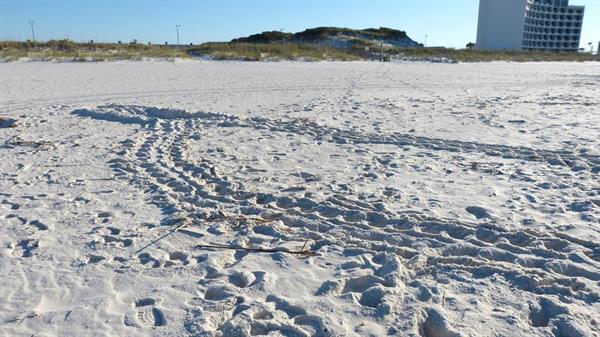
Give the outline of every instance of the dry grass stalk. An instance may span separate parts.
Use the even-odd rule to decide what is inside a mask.
[[[248,221],[260,223],[268,223],[276,221],[281,218],[279,217],[271,219],[256,218],[240,216],[232,217],[227,217],[226,215],[225,219],[228,220],[232,220],[238,222],[244,221]]]
[[[139,249],[134,253],[137,254],[141,252],[152,245],[172,234],[188,226],[193,222],[190,221],[183,221],[183,223],[182,223],[168,232],[154,240]]]
[[[283,253],[295,255],[310,256],[314,256],[318,254],[311,250],[304,250],[306,242],[302,249],[295,251],[291,251],[284,248],[254,248],[244,247],[237,245],[229,245],[209,244],[197,245],[196,248],[207,249],[205,248],[214,249],[241,250],[254,253]]]
[[[22,139],[18,136],[13,136],[5,142],[5,146],[10,148],[14,148],[18,146],[31,147],[35,149],[34,154],[42,150],[47,150],[56,146],[50,141],[27,141]]]

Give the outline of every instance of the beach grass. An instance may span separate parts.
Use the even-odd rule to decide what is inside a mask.
[[[12,61],[25,58],[42,61],[59,61],[63,60],[76,61],[98,61],[121,60],[138,60],[146,58],[166,58],[170,59],[177,58],[188,58],[189,56],[185,49],[159,45],[104,43],[78,43],[68,40],[52,40],[45,42],[30,42],[8,41],[0,41],[0,59],[7,61]]]
[[[372,60],[379,59],[380,49],[375,46],[356,44],[354,48],[347,49],[330,47],[317,44],[279,43],[250,43],[240,42],[234,43],[210,42],[195,46],[183,46],[153,45],[134,43],[80,43],[68,40],[51,40],[43,42],[0,41],[0,60],[13,61],[25,58],[38,61],[97,61],[188,58],[193,57],[208,57],[218,60],[234,60],[257,61],[284,60],[319,61],[328,60],[339,61]],[[508,61],[513,62],[538,62],[545,61],[568,62],[600,61],[600,56],[587,53],[558,53],[515,51],[486,51],[474,49],[432,48],[399,48],[383,47],[384,56],[394,59],[420,61],[472,62]],[[369,46],[370,51],[364,50]]]
[[[362,59],[359,55],[352,54],[345,50],[323,46],[310,44],[270,44],[248,43],[205,43],[195,48],[191,48],[188,52],[193,55],[204,55],[212,57],[219,60],[239,60],[256,61],[277,59],[314,61],[329,60],[349,61]]]
[[[384,52],[389,55],[393,55],[400,58],[420,60],[445,58],[457,62],[487,62],[498,61],[521,62],[540,62],[544,61],[563,62],[571,62],[600,61],[600,56],[587,53],[558,53],[526,51],[489,51],[474,49],[431,48],[385,48]]]

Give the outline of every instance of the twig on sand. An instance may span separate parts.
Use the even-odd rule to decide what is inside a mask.
[[[34,154],[41,150],[46,150],[50,148],[55,146],[52,142],[46,141],[26,141],[22,139],[18,136],[14,136],[9,139],[5,141],[5,146],[11,147],[13,148],[19,146],[31,147],[35,149]]]
[[[47,146],[52,145],[52,143],[48,141],[26,141],[22,139],[18,136],[13,136],[5,142],[5,144],[15,146],[27,146],[37,148],[43,146]]]
[[[12,323],[17,322],[17,325],[21,323],[24,319],[34,318],[38,316],[38,314],[34,311],[27,311],[29,312],[24,312],[20,313],[17,315],[4,320],[4,323]]]
[[[237,216],[237,217],[231,219],[231,220],[240,221],[251,221],[259,223],[268,223],[273,222],[279,219],[279,218],[268,219],[258,218],[245,217],[241,216]]]
[[[260,223],[267,223],[275,221],[280,218],[267,219],[259,218],[255,218],[240,216],[232,217],[219,210],[219,214],[221,215],[221,218],[216,218],[211,220],[207,220],[207,222],[211,222],[218,221],[223,219],[236,221],[238,223],[242,221],[252,221]],[[187,220],[173,229],[154,240],[137,250],[135,253],[136,255],[152,245],[174,233],[192,224],[192,221]],[[303,247],[301,251],[305,250],[303,245]],[[293,254],[297,254],[300,252],[295,252]],[[219,248],[217,247],[211,247],[214,248]],[[309,254],[303,254],[306,255],[311,255]]]
[[[234,217],[228,215],[221,211],[219,211],[222,216],[227,220],[230,220],[238,222],[245,221],[250,221],[260,223],[268,223],[276,221],[281,217],[277,217],[269,219],[259,218],[247,217],[239,215]]]
[[[183,223],[173,229],[142,247],[136,251],[135,250],[135,254],[137,254],[159,241],[176,232],[186,227],[192,223],[191,221],[184,221]]]
[[[309,240],[307,239],[304,244],[300,250],[300,251],[304,251],[305,248]]]
[[[312,256],[316,255],[316,252],[309,250],[304,250],[305,246],[300,250],[294,251],[287,250],[286,248],[274,248],[270,249],[266,248],[254,248],[244,247],[236,245],[231,245],[209,244],[196,245],[197,248],[221,249],[240,250],[256,253],[277,253],[277,252],[290,254],[295,255]],[[306,244],[308,241],[304,243]]]

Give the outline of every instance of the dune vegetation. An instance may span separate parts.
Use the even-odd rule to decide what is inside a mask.
[[[358,60],[362,59],[359,55],[353,54],[348,50],[310,44],[300,44],[284,43],[280,44],[248,43],[206,43],[198,47],[189,49],[188,53],[192,55],[207,55],[219,60],[238,60],[257,61],[274,59],[297,60],[315,61],[328,60],[338,60],[343,61]]]
[[[186,58],[195,57],[204,57],[221,60],[268,61],[276,60],[329,61],[381,60],[396,60],[446,62],[450,63],[463,62],[480,62],[499,61],[522,62],[551,61],[600,61],[600,56],[587,53],[556,53],[517,51],[486,51],[474,49],[431,48],[415,47],[408,48],[382,47],[369,41],[356,39],[349,48],[340,48],[315,42],[311,43],[301,43],[285,41],[285,35],[275,35],[267,37],[261,35],[248,39],[253,42],[210,42],[195,46],[154,45],[135,43],[95,43],[91,42],[81,43],[68,40],[54,40],[39,42],[0,41],[0,60],[9,61],[24,59],[43,61],[97,61]],[[263,39],[271,39],[278,42],[262,43]]]
[[[86,61],[129,60],[137,60],[145,58],[185,58],[189,57],[185,50],[161,45],[130,44],[112,43],[96,43],[90,42],[84,43],[80,43],[69,40],[52,40],[45,42],[38,42],[0,41],[0,59],[11,61],[26,58],[34,60],[47,61],[51,60]]]
[[[556,53],[523,51],[487,51],[475,49],[430,48],[386,48],[383,53],[399,58],[419,60],[434,59],[447,59],[456,62],[481,62],[500,61],[523,62],[560,61],[582,62],[585,61],[600,61],[600,56],[587,53]]]

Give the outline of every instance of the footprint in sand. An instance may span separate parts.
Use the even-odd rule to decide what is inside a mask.
[[[169,261],[166,261],[164,265],[166,267],[181,265],[185,266],[189,264],[190,262],[188,255],[182,252],[171,252],[173,253],[169,253]]]
[[[485,208],[477,206],[468,206],[470,207],[466,207],[466,211],[477,218],[478,220],[480,219],[484,219],[491,218],[491,215]]]
[[[148,253],[142,253],[138,255],[138,258],[141,264],[144,265],[154,268],[156,268],[160,267],[160,261]]]
[[[35,227],[39,230],[44,231],[49,229],[49,226],[42,222],[38,220],[32,220],[34,221],[30,221],[29,224]]]
[[[128,326],[139,327],[150,327],[165,326],[167,322],[166,318],[162,311],[156,307],[156,300],[152,298],[145,298],[135,301],[135,310],[126,314],[124,321],[124,324]]]
[[[234,274],[229,275],[228,280],[229,282],[239,288],[245,288],[253,284],[257,281],[256,273],[252,273],[247,271],[241,271],[243,272],[232,273]]]
[[[18,248],[16,254],[21,256],[22,257],[32,257],[33,255],[33,251],[37,249],[39,246],[39,240],[37,239],[30,238],[26,239],[23,239],[18,242],[13,249],[13,256],[15,253],[14,248],[20,247]]]

